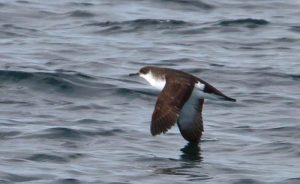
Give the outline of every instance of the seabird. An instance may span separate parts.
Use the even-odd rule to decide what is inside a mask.
[[[181,134],[187,141],[194,143],[199,143],[201,139],[202,133],[204,131],[203,126],[202,112],[204,100],[204,98],[223,99],[223,100],[235,102],[237,100],[227,96],[211,85],[203,80],[190,74],[178,70],[167,68],[163,68],[151,66],[147,66],[140,69],[138,73],[130,74],[128,75],[133,76],[138,75],[146,80],[154,87],[161,91],[158,97],[152,117],[151,126],[151,134],[154,136],[162,133],[166,133],[171,127],[177,123]]]

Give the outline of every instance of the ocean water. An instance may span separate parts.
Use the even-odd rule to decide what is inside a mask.
[[[43,183],[47,184],[84,183],[130,184],[175,183],[221,183],[244,184],[260,183],[264,184],[277,183],[300,184],[300,1],[288,0],[250,1],[238,0],[212,1],[204,0],[57,0],[50,1],[29,0],[0,0],[0,184],[19,183]],[[179,69],[195,75],[207,81],[228,95],[237,99],[236,103],[206,100],[203,114],[205,131],[201,143],[197,146],[188,144],[181,136],[177,127],[173,127],[167,134],[152,137],[149,130],[151,118],[157,96],[156,92],[143,79],[128,77],[129,73],[136,72],[145,65],[152,65]]]

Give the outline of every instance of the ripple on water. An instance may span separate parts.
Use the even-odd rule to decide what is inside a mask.
[[[213,5],[209,4],[199,0],[157,0],[163,5],[168,5],[167,7],[173,8],[178,6],[178,8],[182,9],[199,10],[211,10],[215,8]]]
[[[112,123],[107,121],[102,121],[95,119],[83,118],[85,119],[81,119],[74,121],[78,124],[107,124]]]
[[[67,163],[68,161],[69,160],[65,158],[60,156],[47,154],[35,154],[25,159],[38,162],[44,162],[61,163]]]
[[[76,141],[82,141],[89,137],[96,137],[100,136],[107,137],[119,135],[125,133],[125,131],[124,130],[115,128],[111,129],[98,128],[89,130],[90,129],[76,129],[64,127],[53,127],[55,128],[50,128],[45,130],[41,133],[29,136],[29,138],[33,138],[34,137],[38,138],[57,139],[67,140]]]
[[[41,33],[38,29],[31,28],[27,28],[23,26],[18,26],[14,24],[10,24],[4,24],[1,26],[0,37],[4,38],[13,37],[25,37],[40,36],[42,35],[42,31]]]
[[[93,17],[96,15],[88,11],[84,10],[75,10],[73,11],[67,13],[67,14],[72,17],[81,18],[88,18]]]
[[[79,180],[72,178],[67,178],[63,179],[59,179],[53,182],[53,184],[79,184],[83,183]]]
[[[17,84],[27,86],[34,89],[34,90],[38,90],[43,92],[47,92],[50,94],[54,91],[60,93],[70,96],[75,96],[83,98],[84,97],[91,96],[99,94],[100,95],[99,91],[105,92],[105,91],[114,87],[114,85],[104,83],[100,82],[97,82],[96,78],[90,76],[82,73],[70,71],[66,71],[46,72],[34,72],[18,71],[0,70],[0,82],[15,85]]]
[[[83,134],[78,130],[73,129],[64,127],[56,127],[54,128],[50,128],[43,131],[44,133],[40,135],[36,135],[37,137],[41,137],[51,139],[65,139],[76,140],[80,140],[85,138]]]
[[[227,20],[223,20],[218,23],[218,25],[223,26],[237,26],[251,28],[256,28],[270,24],[271,23],[266,20],[262,19],[245,18],[247,19],[243,19]]]
[[[181,20],[163,19],[137,19],[135,20],[126,21],[118,22],[113,22],[109,21],[103,22],[98,22],[86,24],[82,25],[85,26],[96,26],[104,29],[97,32],[101,33],[119,33],[124,32],[124,33],[140,31],[151,31],[156,30],[160,31],[161,30],[174,29],[188,26],[193,24]]]
[[[94,6],[94,4],[93,3],[85,2],[71,2],[69,3],[70,5],[81,6],[85,7],[90,6]]]
[[[26,159],[31,161],[40,162],[48,162],[62,164],[67,163],[75,159],[79,159],[85,156],[85,154],[79,153],[58,153],[54,154],[44,153],[36,153],[38,154],[34,154],[24,159]]]
[[[8,183],[23,182],[31,182],[39,180],[43,177],[46,177],[44,176],[30,176],[23,174],[25,175],[19,174],[14,174],[2,172],[0,174],[0,182]]]
[[[90,76],[80,73],[69,71],[62,71],[58,70],[57,72],[32,72],[20,71],[4,70],[0,70],[0,81],[7,82],[5,81],[19,82],[23,80],[29,80],[27,79],[36,80],[44,79],[47,80],[45,81],[50,80],[49,84],[50,83],[51,84],[51,80],[56,80],[62,82],[67,82],[69,81],[63,79],[72,79],[80,81],[81,80],[93,80],[94,78]],[[59,85],[57,84],[55,83],[55,85]]]
[[[12,138],[16,136],[21,134],[21,132],[17,131],[4,131],[2,132],[1,130],[0,135],[0,139],[2,140]]]
[[[292,184],[299,184],[300,182],[300,177],[298,178],[292,178],[285,180],[279,183]]]
[[[288,75],[294,80],[299,81],[300,79],[300,75],[292,74]]]
[[[273,141],[275,142],[260,144],[256,145],[247,149],[243,150],[244,154],[247,155],[251,156],[252,155],[263,156],[268,155],[271,153],[273,153],[273,159],[275,159],[277,157],[283,157],[281,158],[288,157],[294,157],[299,156],[300,151],[297,145],[298,144],[281,141]]]
[[[266,183],[259,180],[253,179],[236,179],[231,181],[233,182],[231,183],[236,184],[266,184]]]

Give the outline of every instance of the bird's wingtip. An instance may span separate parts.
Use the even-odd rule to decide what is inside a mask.
[[[234,102],[238,101],[237,100],[233,98],[230,98],[229,96],[228,100]]]

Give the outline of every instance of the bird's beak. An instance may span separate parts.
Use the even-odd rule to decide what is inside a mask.
[[[140,74],[138,73],[133,73],[129,74],[129,76],[136,76]]]

